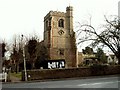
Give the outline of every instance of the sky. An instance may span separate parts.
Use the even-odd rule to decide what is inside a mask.
[[[119,0],[118,9],[118,15],[120,18],[120,2]]]
[[[1,40],[4,40],[8,42],[12,42],[14,36],[17,35],[24,35],[29,36],[33,34],[37,34],[41,40],[43,39],[44,23],[44,17],[50,10],[57,11],[65,12],[66,11],[66,7],[70,5],[71,6],[73,6],[73,10],[74,30],[74,32],[76,28],[75,28],[77,24],[76,23],[78,22],[83,23],[87,20],[88,22],[91,16],[91,21],[92,25],[96,28],[100,26],[99,25],[103,23],[104,19],[104,15],[118,15],[118,3],[120,0],[0,0],[0,36]]]

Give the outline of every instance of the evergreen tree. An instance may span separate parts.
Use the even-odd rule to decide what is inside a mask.
[[[37,40],[34,38],[33,38],[29,40],[28,43],[28,52],[30,56],[30,61],[32,64],[32,69],[35,68],[35,62],[36,56],[36,52]]]
[[[99,48],[97,49],[96,58],[100,61],[98,62],[106,63],[107,61],[106,56],[104,52],[101,48]]]
[[[5,47],[6,46],[5,43],[2,43],[2,57],[6,56],[5,55],[6,50]]]
[[[92,48],[88,47],[84,47],[86,48],[82,50],[83,54],[89,54],[90,55],[94,53]]]

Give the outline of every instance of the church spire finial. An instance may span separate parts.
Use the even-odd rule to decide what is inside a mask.
[[[69,7],[71,4],[70,0],[69,1]]]
[[[69,1],[69,5],[70,7],[70,3]]]

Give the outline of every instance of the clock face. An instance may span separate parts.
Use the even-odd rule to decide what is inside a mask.
[[[59,36],[60,35],[63,35],[65,33],[63,32],[65,31],[62,30],[58,31]]]

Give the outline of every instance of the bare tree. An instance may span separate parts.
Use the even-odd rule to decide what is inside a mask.
[[[13,63],[12,64],[12,69],[15,69],[12,71],[16,71],[16,73],[19,72],[20,69],[19,64],[23,62],[23,46],[24,48],[23,44],[27,42],[27,36],[26,39],[22,39],[24,38],[20,35],[14,35],[13,40],[12,51],[11,55],[11,59]],[[24,35],[24,37],[25,37],[25,36]]]
[[[20,57],[20,52],[19,52],[21,48],[21,44],[22,44],[20,40],[20,37],[17,37],[15,34],[13,38],[14,42],[13,40],[12,50],[11,57],[12,62],[13,62],[11,66],[12,66],[12,71],[15,71],[16,73],[19,72],[19,63],[21,59],[19,59],[24,57]]]
[[[104,47],[105,46],[106,46],[114,53],[118,60],[118,64],[120,64],[120,18],[116,16],[111,16],[109,19],[105,17],[106,24],[102,26],[101,31],[100,33],[98,29],[97,31],[93,26],[88,24],[80,25],[78,26],[80,26],[78,31],[77,32],[79,37],[79,41],[78,44],[82,44],[82,43],[91,41],[91,44],[90,45],[94,47],[98,46],[99,45]]]

